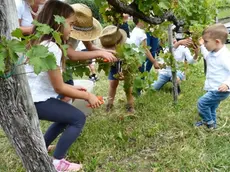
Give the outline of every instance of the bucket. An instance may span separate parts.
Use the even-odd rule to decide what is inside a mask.
[[[91,114],[92,112],[92,108],[88,107],[87,108],[88,103],[87,101],[80,99],[75,99],[75,101],[71,104],[80,110],[87,116]],[[76,86],[80,86],[84,87],[87,91],[88,92],[92,93],[93,91],[94,86],[94,82],[89,80],[74,80],[74,85]]]

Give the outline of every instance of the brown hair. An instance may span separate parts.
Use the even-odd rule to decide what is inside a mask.
[[[36,20],[40,23],[49,25],[51,28],[63,34],[64,30],[64,26],[62,23],[61,25],[56,22],[55,23],[54,15],[56,15],[61,16],[65,18],[69,18],[70,16],[75,14],[73,9],[69,4],[62,2],[58,0],[50,0],[46,2],[43,8],[37,17]],[[33,44],[31,45],[40,43],[45,40],[49,40],[55,42],[55,41],[53,38],[52,34],[45,34],[40,37],[39,40],[30,42]],[[65,62],[65,58],[62,52],[62,67],[64,70]],[[33,34],[36,34],[36,27],[34,27],[33,30]],[[65,42],[62,36],[61,38],[63,43],[65,43]]]
[[[222,24],[215,24],[213,25],[212,25],[207,28],[203,31],[202,35],[209,34],[210,38],[213,39],[220,39],[223,44],[225,43],[228,37],[228,31],[226,27]]]

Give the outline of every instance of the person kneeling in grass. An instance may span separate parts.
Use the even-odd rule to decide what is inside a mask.
[[[193,44],[190,38],[189,38],[182,40],[178,41],[174,40],[174,57],[177,62],[182,62],[184,63],[186,61],[191,64],[195,63],[198,57],[199,49],[199,47]],[[160,90],[167,82],[172,81],[172,71],[170,66],[166,66],[166,68],[158,71],[158,79],[151,85],[153,90]],[[177,70],[177,74],[178,94],[181,92],[179,85],[182,80],[185,80],[185,75],[183,71]],[[192,57],[190,50],[185,46],[192,44],[193,45],[194,53],[195,53]]]

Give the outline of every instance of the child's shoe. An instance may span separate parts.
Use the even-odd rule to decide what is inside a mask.
[[[135,111],[133,105],[129,104],[127,104],[126,107],[127,112],[130,113],[134,113]]]
[[[113,104],[107,104],[106,106],[106,110],[104,111],[109,112],[112,110],[113,106]]]
[[[207,128],[210,129],[216,129],[217,127],[216,123],[212,123],[214,124],[207,124]]]
[[[203,125],[207,126],[208,129],[216,129],[217,125],[216,127],[216,123],[208,124],[206,124],[208,123],[203,121],[200,121],[196,122],[195,126],[198,127],[203,126]]]
[[[99,80],[99,77],[95,74],[93,74],[89,76],[89,79],[94,82]]]
[[[53,160],[53,164],[55,168],[58,172],[74,172],[78,171],[82,169],[82,165],[81,164],[71,163],[64,159],[59,160],[55,159]]]
[[[203,121],[199,121],[194,124],[196,125],[194,126],[199,127],[207,124]]]

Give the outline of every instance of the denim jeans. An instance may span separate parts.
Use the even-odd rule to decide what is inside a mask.
[[[205,122],[208,124],[212,124],[215,123],[216,125],[216,110],[222,100],[226,99],[229,96],[230,92],[225,92],[213,91],[209,91],[201,97],[199,99],[197,104],[198,110],[200,116],[203,120]]]
[[[152,83],[151,85],[154,90],[159,90],[168,82],[172,80],[172,75],[159,74],[158,77],[157,81],[154,81],[153,85]],[[183,72],[179,71],[177,71],[177,77],[181,78],[180,79],[180,80],[184,80],[185,76],[184,76]]]

